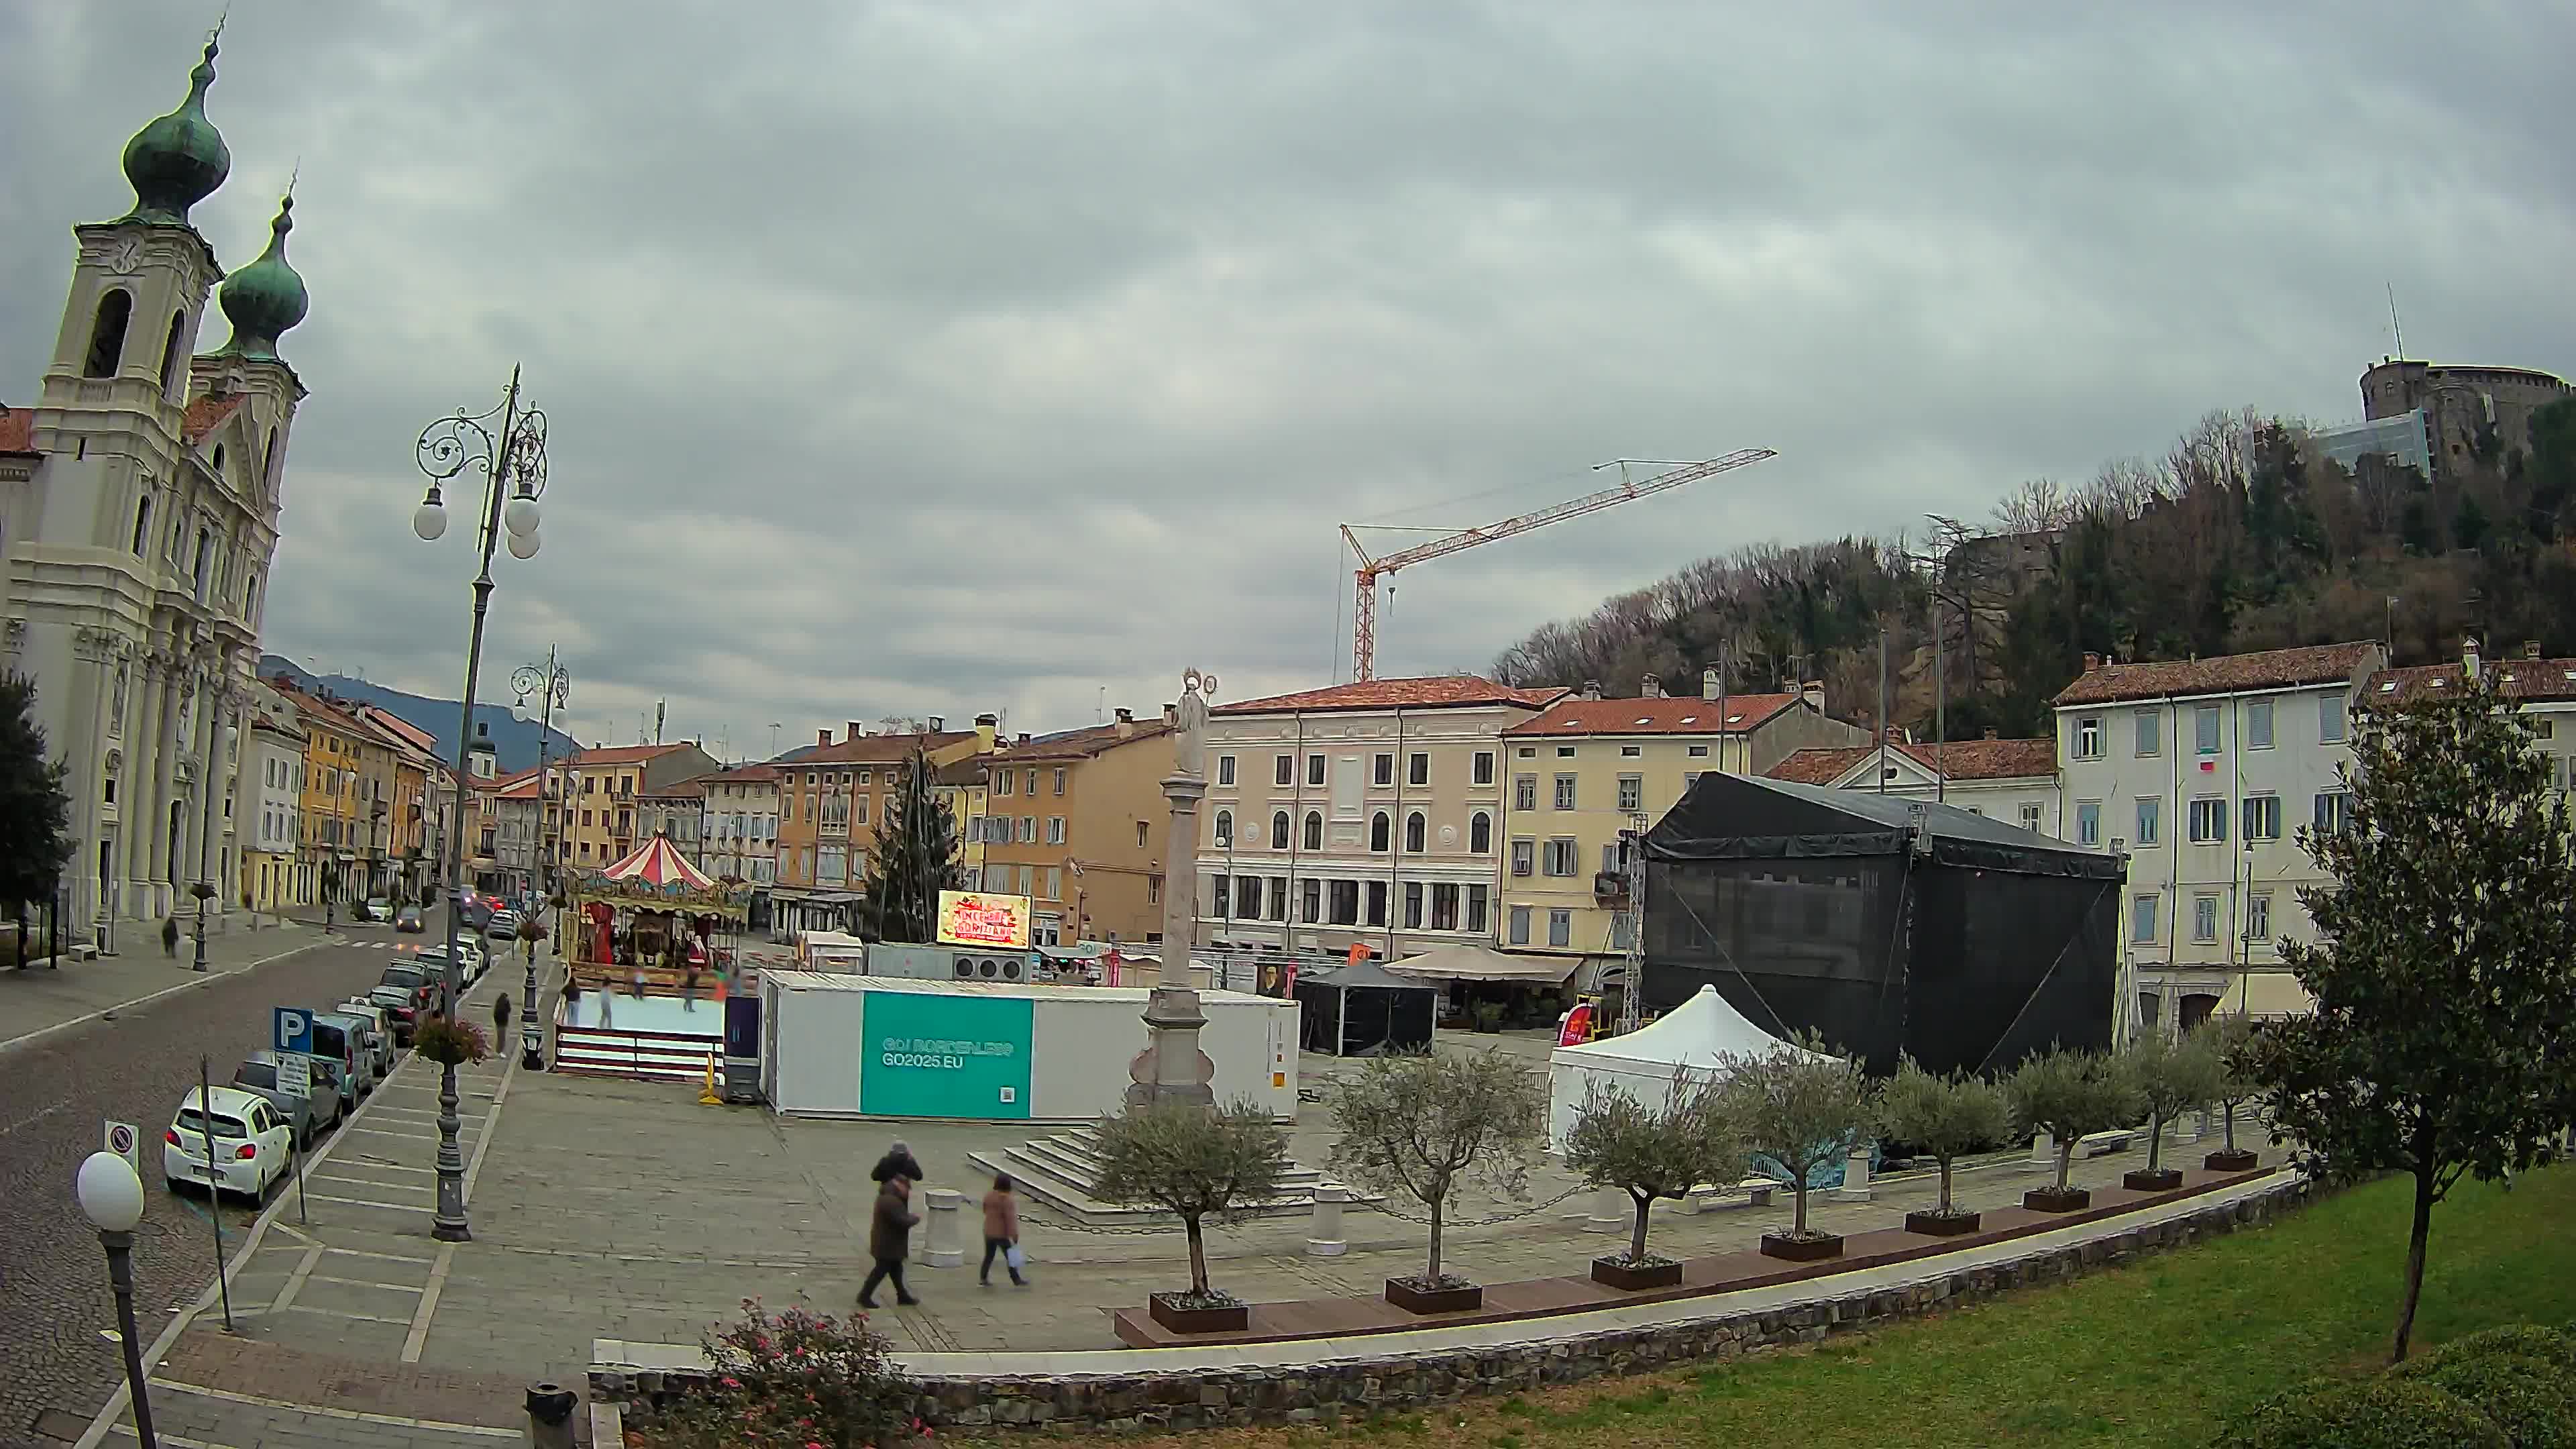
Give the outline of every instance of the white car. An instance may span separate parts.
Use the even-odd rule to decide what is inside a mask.
[[[460,938],[456,944],[460,988],[471,988],[488,968],[488,958],[480,943],[470,938]],[[421,947],[416,956],[423,965],[434,973],[443,972],[447,958],[447,947],[443,944],[434,944]]]
[[[236,1193],[263,1201],[271,1185],[289,1170],[291,1127],[266,1099],[256,1093],[232,1087],[217,1087],[202,1095],[213,1124],[212,1161],[201,1111],[201,1093],[191,1091],[183,1099],[164,1138],[164,1171],[169,1188],[175,1192],[185,1184]]]

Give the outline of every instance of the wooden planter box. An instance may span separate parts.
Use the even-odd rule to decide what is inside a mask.
[[[1932,1236],[1955,1236],[1976,1232],[1981,1224],[1981,1214],[1974,1212],[1961,1212],[1945,1215],[1927,1211],[1916,1211],[1907,1213],[1905,1224],[1907,1232]]]
[[[1635,1291],[1678,1286],[1683,1282],[1683,1263],[1676,1261],[1632,1265],[1615,1256],[1602,1256],[1592,1260],[1590,1277],[1597,1283],[1626,1291]]]
[[[2027,1211],[2057,1213],[2080,1211],[2089,1207],[2091,1202],[2089,1190],[2071,1187],[2066,1189],[2042,1188],[2026,1191],[2022,1204]]]
[[[1474,1284],[1423,1290],[1402,1277],[1385,1280],[1383,1297],[1389,1304],[1413,1313],[1426,1314],[1475,1310],[1482,1306],[1482,1287]]]
[[[1841,1256],[1844,1240],[1838,1235],[1801,1239],[1775,1233],[1765,1233],[1760,1240],[1760,1252],[1764,1255],[1792,1262],[1812,1262]]]
[[[2180,1168],[2160,1167],[2155,1169],[2138,1169],[2125,1172],[2122,1181],[2123,1187],[2133,1191],[2162,1192],[2180,1188],[2184,1179]]]
[[[1149,1315],[1158,1323],[1175,1333],[1243,1332],[1248,1330],[1248,1305],[1239,1303],[1225,1306],[1182,1306],[1176,1301],[1182,1294],[1155,1293],[1149,1296]]]
[[[2211,1171],[2228,1172],[2250,1171],[2259,1165],[2257,1154],[2250,1150],[2240,1148],[2232,1150],[2224,1149],[2210,1153],[2204,1158],[2204,1168]]]

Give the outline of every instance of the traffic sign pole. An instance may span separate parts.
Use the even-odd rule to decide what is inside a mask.
[[[224,1249],[220,1216],[220,1199],[222,1171],[216,1159],[214,1116],[211,1108],[210,1065],[208,1059],[201,1055],[200,1129],[209,1170],[207,1185],[210,1221],[214,1230],[214,1244],[225,1329],[226,1334],[237,1333],[229,1302],[229,1274]],[[305,1028],[309,1037],[309,1022]]]

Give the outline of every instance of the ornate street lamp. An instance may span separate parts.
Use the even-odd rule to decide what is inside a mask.
[[[135,1433],[143,1449],[156,1449],[157,1441],[151,1416],[134,1305],[130,1252],[134,1230],[144,1214],[142,1182],[132,1165],[118,1153],[102,1151],[91,1154],[77,1171],[75,1190],[81,1210],[98,1232],[108,1260],[111,1286],[115,1300]]]
[[[558,705],[568,705],[569,675],[550,646],[548,661],[541,667],[533,664],[520,667],[512,675],[512,688],[523,705],[532,693],[542,693],[537,825],[536,830],[534,893],[541,901],[548,894],[550,854],[547,828],[552,805],[548,757],[551,734],[551,714]],[[542,1033],[537,1014],[536,937],[524,937],[525,979],[521,1006],[522,1066],[530,1070],[543,1070]]]
[[[464,819],[471,776],[470,748],[481,653],[489,598],[494,586],[491,564],[495,548],[505,537],[510,555],[526,561],[539,552],[540,498],[547,484],[546,417],[541,410],[520,407],[520,372],[515,366],[503,404],[482,414],[457,413],[428,425],[416,443],[417,464],[432,481],[412,518],[414,533],[425,542],[435,542],[447,529],[441,485],[472,469],[482,472],[486,485],[478,519],[479,572],[472,584],[472,613],[455,770],[454,819]],[[472,1237],[465,1211],[456,1064],[442,1064],[433,1236],[442,1241],[464,1241]],[[454,893],[462,878],[462,830],[454,830],[445,843],[443,887],[447,890],[447,952],[442,971],[442,1006],[449,1021],[459,1021],[461,915]]]

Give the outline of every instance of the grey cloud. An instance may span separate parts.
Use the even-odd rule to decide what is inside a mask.
[[[514,361],[553,420],[553,482],[541,558],[495,563],[494,667],[567,648],[583,737],[621,739],[666,695],[674,728],[755,749],[854,717],[1009,709],[1015,729],[1086,723],[1102,703],[1158,706],[1186,663],[1216,668],[1232,697],[1317,683],[1347,664],[1348,573],[1332,530],[1343,519],[1472,524],[1585,489],[1599,459],[1780,448],[1758,469],[1399,575],[1380,650],[1389,672],[1479,662],[1531,626],[1740,543],[1912,527],[1926,508],[1974,513],[2017,480],[2157,448],[2205,408],[2243,402],[2328,419],[2357,411],[2351,380],[2388,346],[2382,287],[2395,285],[2418,351],[2568,370],[2558,272],[2576,234],[2576,191],[2552,150],[2572,118],[2558,69],[2576,22],[2538,7],[2244,6],[1548,5],[815,4],[765,7],[314,4],[237,14],[212,107],[235,152],[234,179],[198,215],[227,261],[252,256],[287,166],[303,158],[294,253],[315,305],[286,348],[310,384],[269,617],[275,647],[443,693],[461,676],[466,528],[434,550],[409,541],[412,436],[442,410],[490,405]],[[180,5],[23,7],[0,19],[0,112],[22,171],[0,195],[0,397],[30,398],[57,323],[71,223],[122,210],[116,148],[180,94],[202,16]]]

